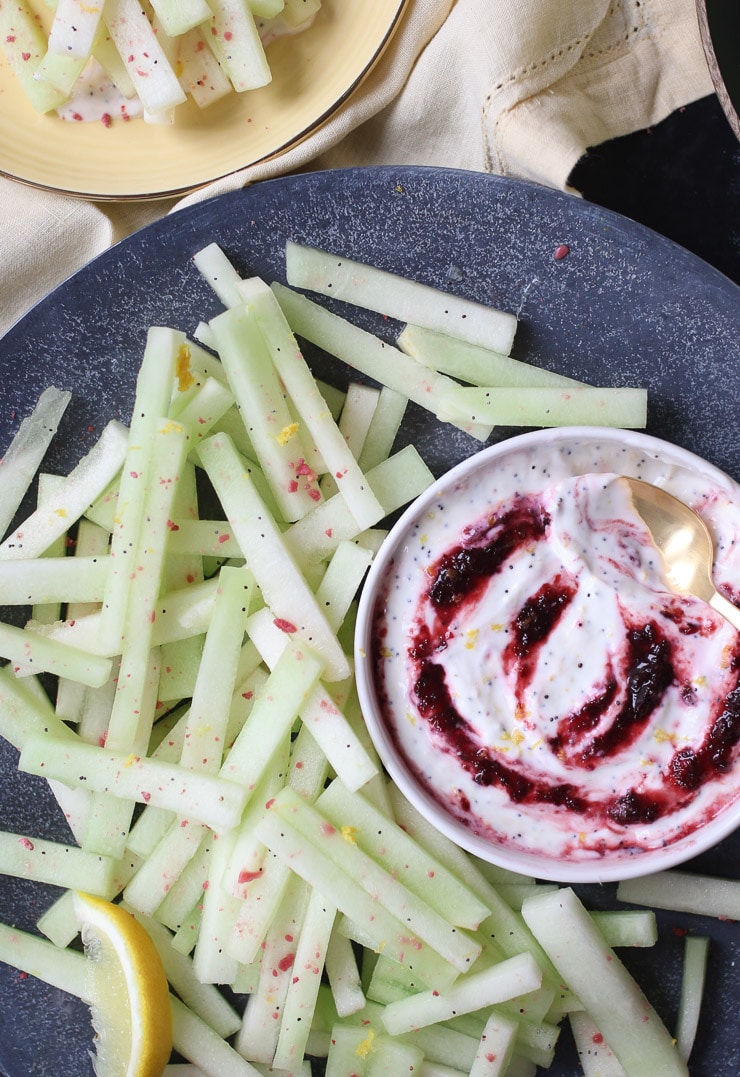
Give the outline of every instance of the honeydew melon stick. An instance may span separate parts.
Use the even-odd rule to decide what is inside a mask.
[[[667,1029],[630,974],[614,952],[606,943],[572,888],[566,888],[530,899],[522,907],[523,917],[563,979],[580,1001],[610,1045],[629,1077],[645,1074],[688,1076],[688,1069]]]
[[[304,566],[327,559],[332,555],[342,541],[356,539],[361,533],[342,496],[335,495],[320,505],[308,516],[290,526],[284,534],[284,541],[300,564]],[[386,516],[415,498],[433,482],[433,475],[413,445],[408,445],[392,456],[375,466],[366,476],[383,507]]]
[[[406,925],[411,932],[437,951],[446,960],[461,972],[467,972],[481,951],[472,939],[433,909],[425,900],[414,894],[388,870],[365,853],[355,841],[351,829],[332,825],[320,811],[302,801],[291,789],[286,787],[272,801],[269,812],[287,822],[338,869],[348,874],[391,915]]]
[[[409,931],[407,926],[391,915],[344,870],[338,870],[330,857],[317,847],[306,841],[304,835],[287,820],[274,811],[271,806],[257,825],[257,834],[270,850],[289,868],[319,890],[353,921],[359,924],[373,942],[373,948],[380,949],[389,957],[415,970],[424,983],[442,991],[459,977],[459,971],[430,947]]]
[[[583,1070],[583,1077],[625,1077],[625,1071],[590,1016],[584,1010],[569,1013],[568,1017],[579,1060]]]
[[[155,714],[159,673],[158,655],[153,647],[153,623],[163,579],[168,527],[180,474],[184,465],[189,437],[184,428],[173,422],[164,422],[153,435],[143,509],[146,527],[141,527],[135,555],[135,567],[126,597],[127,613],[124,625],[121,661],[105,744],[112,750],[143,754],[147,751]],[[85,848],[115,855],[122,855],[134,805],[122,804],[119,800],[96,796],[93,800],[84,839]]]
[[[30,415],[24,418],[0,461],[0,537],[4,536],[11,522],[34,478],[71,398],[71,394],[51,386],[44,390],[39,397]]]
[[[628,387],[604,388],[585,386],[539,388],[475,387],[456,385],[439,405],[438,417],[442,420],[452,421],[464,413],[471,422],[482,423],[489,422],[493,425],[553,427],[561,425],[595,425],[628,428],[645,428],[647,420],[647,393],[645,389]]]
[[[273,1059],[280,1029],[280,1020],[290,980],[299,972],[295,964],[296,940],[300,937],[306,912],[309,889],[299,876],[292,874],[264,941],[257,990],[248,999],[241,1028],[235,1040],[235,1047],[242,1054],[259,1063],[270,1064]]]
[[[48,37],[48,51],[53,54],[84,60],[87,60],[92,50],[101,21],[104,4],[104,0],[58,0]]]
[[[676,1030],[676,1039],[679,1052],[684,1059],[688,1061],[692,1051],[698,1027],[706,979],[709,938],[705,936],[687,936],[684,945],[684,964]]]
[[[13,73],[18,80],[31,105],[37,112],[45,113],[62,105],[66,95],[49,84],[35,78],[35,73],[47,49],[47,38],[36,16],[26,0],[15,0],[0,4],[0,46]]]
[[[359,462],[359,457],[380,398],[380,390],[353,381],[348,387],[344,405],[337,421],[338,428],[354,458]],[[336,493],[338,488],[335,478],[328,472],[321,478],[321,489],[325,497]]]
[[[5,623],[0,623],[0,657],[8,659],[15,673],[24,674],[48,672],[93,687],[100,687],[108,681],[112,667],[111,659],[94,656],[84,650]]]
[[[144,351],[137,378],[125,464],[121,475],[111,542],[112,571],[102,613],[100,634],[112,653],[119,653],[127,614],[127,598],[135,553],[138,546],[147,480],[148,456],[155,428],[168,411],[178,362],[187,348],[185,334],[165,327],[151,327],[148,331]]]
[[[172,37],[183,34],[192,28],[210,19],[212,12],[205,0],[152,0],[152,7],[166,33]]]
[[[137,0],[107,0],[103,17],[109,33],[123,62],[146,112],[152,114],[161,113],[186,101],[186,96],[148,18]]]
[[[317,684],[309,690],[300,707],[300,718],[335,770],[350,788],[355,789],[363,785],[377,773],[377,766],[340,709],[322,684]],[[248,631],[270,669],[276,669],[288,644],[288,637],[276,627],[268,609],[263,609],[254,614],[248,622]]]
[[[426,852],[399,826],[388,818],[359,792],[351,792],[336,778],[317,800],[316,806],[334,826],[348,828],[354,842],[411,890],[452,923],[473,930],[490,912],[489,908],[470,891],[466,889],[461,880]]]
[[[69,602],[98,602],[102,600],[108,573],[107,558],[89,557],[43,557],[18,561],[0,561],[0,604],[5,605],[47,604]]]
[[[384,517],[382,507],[370,487],[338,425],[334,420],[283,313],[273,293],[265,283],[257,278],[252,278],[243,289],[249,311],[254,318],[267,346],[275,368],[299,415],[308,428],[329,472],[333,477],[358,523],[363,529],[372,526]]]
[[[62,604],[60,600],[52,603],[41,603],[32,607],[31,614],[31,620],[41,623],[53,623],[61,619],[62,613]],[[62,480],[62,476],[51,474],[47,472],[38,472],[37,505],[41,505]],[[66,555],[68,536],[64,534],[48,547],[43,556],[59,558]],[[75,555],[78,554],[78,545],[75,544]],[[80,549],[79,554],[82,555],[85,551]]]
[[[309,21],[321,9],[321,0],[284,0],[284,5],[282,17],[286,24],[292,27],[298,27]]]
[[[620,882],[617,888],[617,899],[622,902],[649,906],[681,912],[725,918],[731,920],[740,920],[740,881],[672,870]]]
[[[436,288],[356,261],[303,245],[288,240],[286,244],[286,277],[288,284],[353,304],[405,322],[412,322],[506,354],[510,354],[517,323],[516,316],[446,292]]]
[[[295,521],[315,508],[321,497],[316,475],[306,463],[308,455],[302,432],[292,418],[282,385],[257,324],[243,305],[232,307],[211,321],[224,368],[255,452],[283,518],[287,521]]]
[[[396,339],[400,348],[426,366],[466,383],[479,386],[538,387],[578,385],[576,380],[490,349],[477,346],[455,337],[416,325],[407,324]]]
[[[386,386],[382,386],[378,403],[368,429],[358,461],[363,472],[369,472],[391,455],[394,442],[406,412],[408,401],[407,397]]]
[[[181,85],[202,110],[233,91],[231,84],[221,68],[213,52],[209,49],[205,38],[200,28],[195,27],[179,38],[179,68]]]
[[[456,384],[444,375],[428,369],[401,351],[307,298],[276,282],[271,287],[294,333],[318,346],[358,371],[404,396],[426,410],[436,415],[439,407],[450,396],[449,391]],[[491,425],[467,423],[458,415],[452,422],[462,421],[461,428],[478,440],[485,441],[491,433]]]
[[[134,916],[145,928],[153,941],[163,963],[168,980],[183,1002],[223,1038],[229,1038],[241,1025],[240,1016],[229,1002],[213,985],[199,983],[194,974],[192,961],[188,956],[178,953],[171,945],[172,936],[168,930],[155,919],[132,910]]]
[[[260,1072],[235,1051],[225,1039],[179,999],[175,995],[170,995],[173,1027],[173,1047],[181,1056],[194,1064],[205,1077],[261,1077]]]
[[[229,941],[241,903],[223,888],[223,873],[233,848],[235,832],[235,828],[216,839],[211,846],[209,876],[209,885],[203,892],[201,901],[202,913],[193,958],[194,975],[203,983],[231,984],[235,979],[238,967],[236,959],[230,952]]]
[[[292,976],[289,981],[283,1007],[277,1044],[272,1061],[273,1067],[291,1070],[299,1066],[304,1057],[324,965],[337,910],[318,890],[311,890],[295,953]]]
[[[86,958],[83,953],[59,947],[47,940],[4,924],[0,924],[0,960],[40,980],[86,1001],[90,1001],[86,983],[87,977]]]
[[[226,733],[233,694],[236,688],[236,681],[251,593],[254,587],[254,580],[250,569],[223,566],[219,574],[219,583],[210,624],[207,632],[185,729],[185,738],[180,762],[185,767],[204,770],[214,773],[221,767],[226,741]]]
[[[229,78],[235,91],[240,92],[268,85],[272,78],[270,69],[253,15],[245,0],[209,0],[209,6],[213,14],[205,37],[220,65]]]
[[[517,1027],[516,1023],[494,1012],[486,1022],[473,1065],[470,1070],[469,1077],[498,1077],[506,1073],[514,1050]]]
[[[21,770],[60,780],[74,787],[81,786],[141,803],[162,807],[206,824],[219,833],[234,827],[241,816],[246,799],[246,791],[234,782],[215,776],[186,770],[178,765],[150,758],[110,751],[106,748],[89,745],[75,738],[59,738],[47,735],[28,737],[22,752],[19,764]]]
[[[248,0],[250,9],[254,15],[260,18],[274,18],[282,12],[285,5],[285,0]]]
[[[152,916],[169,890],[197,851],[205,830],[205,826],[190,821],[186,818],[176,818],[163,838],[151,852],[128,884],[124,892],[124,900],[141,914]]]
[[[266,603],[296,639],[303,641],[326,663],[325,675],[328,680],[344,680],[350,673],[349,663],[338,640],[305,580],[276,523],[264,504],[230,440],[225,435],[214,435],[201,445],[201,460],[242,550],[247,552],[247,560]]]
[[[16,560],[40,556],[56,539],[67,532],[114,477],[122,465],[126,453],[127,431],[119,422],[112,421],[105,427],[98,440],[90,451],[57,486],[50,495],[15,531],[11,531],[0,547],[0,560]]]
[[[291,641],[280,656],[254,705],[246,722],[220,769],[220,776],[242,784],[249,795],[271,762],[294,722],[308,694],[318,681],[322,667],[321,662],[299,643]]]
[[[445,990],[437,992],[428,990],[388,1004],[382,1012],[382,1023],[391,1035],[402,1035],[415,1029],[449,1020],[457,1014],[470,1013],[536,991],[542,983],[542,972],[533,957],[527,953],[507,959],[479,972],[472,972]]]
[[[32,689],[30,680],[19,680],[13,675],[9,666],[1,666],[0,671],[0,735],[14,747],[20,751],[29,735],[51,733],[59,737],[72,736],[71,730],[55,713],[54,709],[46,696],[41,697]]]
[[[0,862],[3,874],[72,889],[85,889],[99,896],[107,896],[116,870],[116,863],[112,859],[86,853],[78,847],[0,830]]]

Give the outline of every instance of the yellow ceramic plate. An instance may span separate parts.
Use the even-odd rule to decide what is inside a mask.
[[[299,142],[327,120],[344,102],[376,63],[401,19],[407,0],[325,0],[312,26],[300,34],[275,40],[266,51],[274,80],[267,88],[240,94],[233,93],[202,111],[190,100],[177,108],[173,126],[148,125],[139,119],[106,127],[100,122],[75,123],[62,121],[55,114],[39,115],[30,107],[0,51],[0,174],[37,186],[95,199],[153,198],[184,193],[249,165],[277,155]]]

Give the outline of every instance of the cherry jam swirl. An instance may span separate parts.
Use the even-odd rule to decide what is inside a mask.
[[[575,814],[582,823],[621,829],[651,823],[688,806],[702,786],[728,771],[735,761],[740,740],[740,642],[728,657],[736,687],[716,701],[702,740],[692,747],[677,744],[666,767],[648,789],[631,787],[595,795],[582,776],[622,757],[637,742],[662,706],[668,691],[678,688],[684,705],[692,706],[692,684],[677,654],[676,638],[706,631],[675,596],[668,596],[659,613],[641,621],[625,610],[624,636],[600,672],[597,689],[576,710],[561,715],[542,741],[573,779],[564,781],[510,759],[494,746],[486,745],[458,709],[441,660],[455,625],[461,623],[517,555],[548,539],[550,517],[538,496],[515,497],[504,511],[465,531],[461,539],[426,569],[428,582],[419,602],[425,613],[415,619],[406,656],[411,700],[418,716],[427,726],[436,748],[450,754],[479,787],[499,787],[513,805],[553,805]],[[549,645],[578,591],[577,582],[565,568],[534,589],[508,624],[500,674],[512,684],[517,707],[524,708],[525,695],[534,678],[543,649]],[[380,644],[375,660],[378,682],[383,684],[382,610],[378,618],[376,636]]]

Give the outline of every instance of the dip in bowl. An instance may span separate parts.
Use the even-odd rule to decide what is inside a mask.
[[[677,596],[667,588],[661,560],[618,475],[630,475],[664,487],[697,510],[708,525],[716,544],[715,582],[726,596],[740,606],[740,487],[723,472],[685,450],[640,433],[581,427],[530,432],[485,449],[447,473],[405,512],[380,550],[363,590],[356,631],[356,673],[361,702],[370,733],[389,774],[415,806],[442,831],[471,852],[491,862],[535,877],[570,882],[610,881],[650,873],[687,860],[732,832],[740,821],[740,634],[701,599]]]

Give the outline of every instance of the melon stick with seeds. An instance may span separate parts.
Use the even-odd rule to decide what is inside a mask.
[[[224,832],[233,827],[241,816],[247,795],[246,791],[234,782],[215,776],[186,770],[178,765],[124,753],[115,753],[105,748],[86,744],[73,736],[60,738],[49,735],[33,735],[27,738],[20,759],[20,769],[46,777],[52,777],[74,786],[82,784],[87,788],[121,798],[125,801],[160,806],[205,823],[217,832]]]
[[[108,423],[91,449],[35,511],[14,530],[10,532],[0,546],[0,560],[16,560],[39,556],[56,540],[66,533],[113,478],[122,466],[128,440],[128,432],[118,421]]]
[[[30,414],[24,418],[0,461],[0,538],[5,536],[14,516],[39,469],[45,455],[71,399],[71,393],[49,386],[40,394]]]
[[[676,1028],[676,1040],[679,1053],[687,1062],[690,1058],[698,1028],[707,974],[707,964],[709,948],[709,939],[705,936],[688,935],[684,941],[684,962]]]
[[[603,939],[580,900],[570,886],[526,901],[522,910],[523,917],[563,979],[594,1021],[627,1073],[637,1075],[647,1073],[686,1077],[688,1070],[665,1026],[619,958]]]
[[[700,874],[672,870],[620,882],[617,888],[617,900],[627,903],[651,906],[678,912],[736,920],[740,920],[740,881]]]
[[[213,435],[201,445],[200,452],[203,465],[215,489],[241,548],[249,551],[248,564],[268,606],[274,611],[276,617],[293,626],[295,637],[304,640],[326,664],[326,677],[331,680],[341,680],[349,675],[349,663],[339,643],[285,543],[280,530],[258,493],[229,439],[221,435]]]
[[[412,324],[406,324],[397,337],[397,345],[405,352],[427,366],[467,384],[480,386],[520,388],[539,387],[571,387],[581,384],[576,380],[491,349],[467,343],[462,339]]]
[[[366,376],[384,385],[436,415],[443,402],[450,399],[450,391],[455,384],[451,379],[428,368],[400,350],[288,287],[276,282],[271,287],[295,335],[309,341]],[[491,425],[466,422],[461,412],[452,422],[481,442],[486,441],[491,432]],[[454,405],[448,403],[448,412],[452,412]]]
[[[362,851],[354,841],[352,833],[332,826],[320,811],[304,802],[286,787],[271,802],[269,815],[279,816],[281,821],[288,824],[335,866],[334,870],[347,873],[388,913],[404,924],[408,930],[437,952],[460,972],[468,970],[481,952],[481,947],[437,912],[422,898],[414,894],[388,870]]]
[[[510,353],[517,325],[516,316],[372,266],[288,240],[285,251],[287,283],[293,287],[309,290],[368,309],[403,322],[412,322],[506,354]]]
[[[265,341],[274,366],[300,417],[309,430],[328,471],[335,480],[359,526],[364,529],[378,522],[384,515],[381,504],[375,496],[322,396],[286,319],[272,291],[263,281],[254,278],[244,282],[242,289],[248,311]]]
[[[131,79],[144,110],[151,115],[163,113],[187,100],[184,92],[151,23],[142,13],[138,0],[107,0],[103,16],[107,29]]]
[[[107,580],[108,570],[107,558],[91,557],[62,557],[0,561],[0,605],[36,605],[67,602],[97,603],[102,600]]]
[[[593,425],[641,429],[647,425],[647,393],[645,389],[634,387],[599,388],[590,386],[558,387],[476,387],[456,385],[445,393],[439,405],[438,417],[443,420],[458,421],[461,415],[472,423],[489,423],[494,426],[525,427],[529,426],[550,427],[573,425]]]
[[[37,18],[26,0],[14,0],[14,2],[0,4],[0,42],[8,64],[34,110],[40,113],[50,112],[64,103],[66,95],[51,85],[36,78],[35,74],[47,50],[47,39]]]
[[[251,442],[281,514],[286,521],[295,521],[310,512],[321,498],[317,477],[305,463],[309,455],[301,429],[293,421],[282,385],[258,326],[243,304],[230,307],[211,321],[218,350]]]

